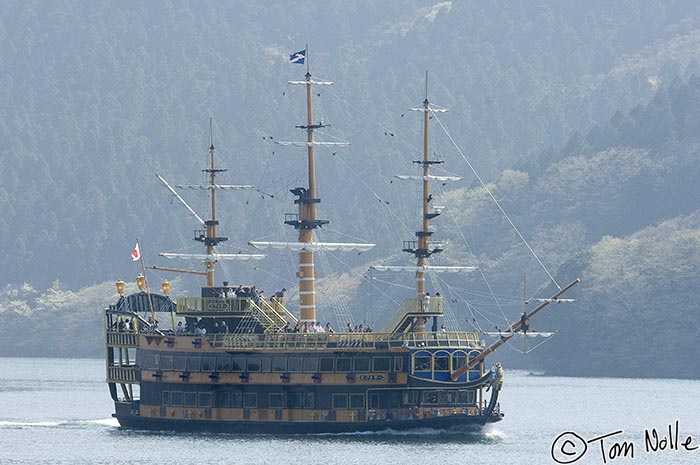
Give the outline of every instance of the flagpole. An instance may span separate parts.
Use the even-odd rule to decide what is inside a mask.
[[[305,51],[306,55],[305,60],[306,60],[307,74],[310,72],[309,55],[308,43],[305,46]]]
[[[143,257],[143,254],[141,250],[139,238],[137,236],[136,241],[139,252],[140,257],[140,261],[142,268],[144,279],[144,283],[146,288],[146,292],[148,297],[148,302],[152,320],[152,324],[155,324],[156,319],[155,314],[154,308],[151,295],[148,284],[145,265]]]

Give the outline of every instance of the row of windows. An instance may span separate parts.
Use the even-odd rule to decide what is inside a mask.
[[[370,409],[381,408],[395,408],[420,405],[466,405],[475,403],[475,390],[407,390],[397,391],[370,391],[368,397]],[[205,392],[162,391],[162,405],[177,407],[213,407],[213,393]],[[294,393],[269,393],[268,408],[315,409],[315,397],[313,392],[298,392]],[[221,408],[259,408],[259,393],[245,393],[238,391],[216,392],[215,399],[215,406]],[[365,393],[337,393],[332,395],[332,409],[365,409]]]
[[[165,370],[197,372],[294,372],[323,373],[378,372],[401,372],[403,368],[403,357],[394,357],[392,366],[392,358],[387,356],[363,357],[273,356],[242,355],[230,356],[203,356],[163,355],[147,353],[140,362],[142,368],[148,370]]]
[[[467,354],[461,351],[451,354],[444,351],[440,351],[433,354],[427,352],[423,352],[414,355],[412,364],[413,372],[446,372],[453,371],[465,365],[468,360]],[[474,358],[480,352],[473,352],[468,355]]]

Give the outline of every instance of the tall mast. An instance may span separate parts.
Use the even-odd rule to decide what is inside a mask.
[[[312,76],[307,67],[307,72],[305,76],[306,84],[307,124],[305,128],[307,132],[308,191],[306,196],[300,196],[297,200],[299,207],[299,219],[302,225],[299,229],[298,241],[304,243],[314,242],[314,229],[329,221],[318,222],[316,215],[316,203],[321,201],[316,196],[314,140],[313,110],[312,99]],[[300,314],[302,321],[316,321],[315,282],[314,252],[304,250],[299,253],[299,267],[298,274],[299,278]]]
[[[215,246],[220,242],[226,241],[229,238],[220,238],[216,237],[216,227],[218,224],[216,217],[216,176],[217,172],[222,172],[227,170],[220,169],[216,169],[215,164],[215,148],[213,142],[213,124],[211,116],[210,118],[210,145],[209,149],[210,155],[210,168],[204,170],[209,176],[209,187],[211,199],[211,219],[205,222],[206,230],[206,235],[203,241],[206,245],[207,255],[211,256],[214,254]],[[212,259],[208,259],[205,261],[207,285],[211,287],[215,285],[215,265],[216,261]]]

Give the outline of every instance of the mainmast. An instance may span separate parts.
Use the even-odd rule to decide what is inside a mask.
[[[349,146],[349,142],[323,142],[315,140],[314,130],[330,126],[322,122],[314,123],[313,114],[313,85],[332,85],[333,81],[314,81],[308,67],[308,54],[306,54],[307,72],[303,81],[289,81],[289,84],[306,86],[306,124],[295,127],[307,132],[306,142],[299,142],[277,141],[281,145],[305,146],[307,150],[308,178],[308,186],[291,189],[291,193],[297,197],[294,202],[298,205],[298,212],[285,214],[285,223],[298,230],[298,242],[271,242],[249,241],[250,245],[259,249],[268,248],[288,249],[299,252],[299,256],[297,276],[299,280],[300,314],[300,322],[316,321],[316,304],[314,252],[325,250],[335,250],[348,251],[355,250],[364,251],[373,248],[376,244],[364,243],[333,243],[317,242],[314,231],[330,221],[317,218],[317,204],[321,202],[317,195],[315,165],[315,146]]]

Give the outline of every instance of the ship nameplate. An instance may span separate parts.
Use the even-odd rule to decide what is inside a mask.
[[[383,381],[385,378],[385,376],[381,374],[363,374],[358,376],[359,379],[363,381]]]

